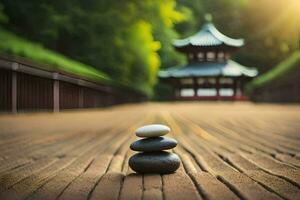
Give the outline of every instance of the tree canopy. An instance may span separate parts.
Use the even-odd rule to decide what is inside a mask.
[[[299,48],[300,24],[300,4],[298,0],[246,0],[142,0],[119,1],[115,0],[69,0],[59,1],[47,0],[43,1],[35,0],[0,0],[0,20],[1,26],[25,38],[39,43],[45,47],[103,71],[115,79],[143,91],[149,95],[152,95],[153,87],[157,82],[156,77],[158,69],[185,63],[185,57],[176,52],[172,46],[172,40],[176,38],[182,38],[192,34],[199,30],[204,21],[205,14],[210,13],[213,18],[213,22],[220,31],[231,37],[245,38],[246,46],[234,57],[242,64],[257,68],[263,73],[287,57]]]
[[[106,0],[89,0],[41,1],[35,0],[26,1],[18,0],[13,1],[7,0],[0,0],[4,6],[4,15],[0,14],[0,19],[3,23],[6,15],[9,19],[8,23],[4,23],[4,27],[24,37],[42,44],[46,47],[56,51],[81,62],[91,65],[107,73],[113,78],[142,90],[148,94],[151,94],[152,88],[156,82],[156,74],[161,64],[170,63],[176,63],[176,58],[175,53],[171,46],[171,40],[176,34],[173,28],[174,23],[179,22],[184,19],[184,15],[175,9],[176,3],[174,0],[147,0],[143,1],[135,0],[128,1]],[[173,59],[170,55],[174,54]]]
[[[261,72],[265,72],[287,57],[299,48],[300,28],[300,0],[294,0],[216,0],[212,1],[208,0],[192,0],[186,1],[182,0],[178,0],[179,5],[185,6],[192,10],[189,19],[182,23],[178,24],[176,28],[180,35],[188,35],[199,30],[204,21],[205,13],[210,13],[213,17],[213,22],[220,31],[231,37],[244,38],[246,42],[246,46],[240,50],[236,55],[236,59],[243,64],[258,68]]]

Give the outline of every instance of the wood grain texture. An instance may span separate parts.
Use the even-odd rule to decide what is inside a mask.
[[[107,109],[72,111],[57,113],[43,113],[0,116],[0,199],[52,200],[96,200],[100,199],[129,200],[135,199],[142,200],[195,199],[199,200],[250,199],[288,199],[295,200],[300,198],[300,106],[294,105],[257,105],[249,103],[191,103],[154,104],[154,103],[118,106]],[[182,162],[176,173],[163,175],[159,174],[149,174],[143,175],[134,173],[128,166],[128,159],[135,153],[129,149],[129,144],[137,139],[134,134],[134,130],[140,126],[153,123],[162,123],[171,127],[172,131],[168,136],[176,139],[179,144],[173,151],[178,154]]]

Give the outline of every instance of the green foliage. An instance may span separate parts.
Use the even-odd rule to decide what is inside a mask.
[[[154,89],[155,91],[155,95],[153,96],[153,100],[158,101],[165,101],[172,100],[174,93],[173,95],[173,90],[171,86],[170,85],[159,82],[155,85]]]
[[[173,0],[146,0],[139,3],[140,11],[144,11],[140,15],[147,21],[152,25],[152,32],[155,39],[161,43],[161,47],[158,52],[160,58],[161,68],[171,67],[175,65],[182,64],[185,62],[185,56],[182,55],[174,50],[172,43],[173,39],[178,37],[177,33],[174,29],[174,25],[187,19],[184,13],[176,10],[176,2]]]
[[[157,84],[156,75],[160,67],[165,68],[183,64],[186,62],[185,56],[175,52],[171,42],[175,38],[183,38],[197,32],[205,21],[204,16],[209,12],[212,16],[212,21],[221,32],[235,38],[245,38],[246,46],[236,54],[234,59],[247,66],[260,66],[259,70],[262,74],[267,71],[282,60],[286,58],[293,52],[299,49],[300,23],[300,5],[299,0],[264,0],[257,1],[245,0],[132,0],[125,1],[113,0],[75,0],[53,1],[47,0],[43,1],[37,0],[0,0],[0,21],[3,27],[27,39],[38,42],[47,48],[93,67],[108,74],[113,79],[139,89],[151,96],[153,87]]]
[[[251,82],[247,86],[246,90],[250,93],[255,89],[263,86],[274,81],[292,70],[297,67],[300,67],[300,50],[299,50],[295,52],[291,55],[291,56],[281,62],[272,69],[265,73],[261,75],[256,78]]]
[[[300,0],[294,0],[265,0],[256,1],[246,0],[191,0],[187,1],[183,0],[178,0],[179,7],[183,6],[187,7],[191,10],[190,19],[176,25],[176,29],[181,35],[186,36],[194,33],[199,30],[204,21],[204,17],[207,12],[213,15],[213,22],[221,32],[234,38],[245,38],[246,45],[235,55],[235,59],[245,65],[252,66],[260,66],[260,72],[264,72],[270,69],[282,60],[288,57],[293,52],[299,48],[300,26]]]
[[[0,52],[6,54],[18,56],[22,57],[27,58],[36,62],[45,64],[49,64],[49,70],[55,70],[67,72],[76,75],[90,79],[100,81],[110,82],[110,78],[103,73],[89,66],[73,60],[69,59],[62,55],[46,49],[42,46],[36,43],[33,43],[26,40],[22,39],[11,33],[0,29],[0,41],[1,39],[0,48]]]
[[[296,0],[279,0],[274,3],[274,1],[268,0],[263,0],[259,2],[248,1],[242,9],[241,20],[243,22],[243,26],[241,26],[241,31],[245,36],[247,44],[245,48],[239,53],[239,60],[244,62],[246,64],[260,66],[260,71],[263,73],[271,69],[278,63],[288,57],[299,48],[300,24],[300,16],[299,12],[300,6],[300,2]]]
[[[203,23],[204,23],[204,19],[203,18],[206,12],[207,12],[205,8],[204,7],[203,0],[188,0],[190,1],[182,0],[177,0],[178,4],[177,6],[179,10],[184,13],[187,19],[187,20],[184,21],[175,25],[176,29],[182,37],[186,37],[191,35],[198,31]]]
[[[8,19],[6,15],[4,14],[3,10],[3,6],[0,2],[0,23],[3,23],[8,21]]]
[[[113,0],[75,0],[53,1],[46,1],[32,0],[28,1],[18,0],[0,0],[4,3],[5,12],[11,21],[5,27],[29,39],[42,43],[46,47],[86,64],[90,65],[110,75],[113,79],[139,89],[151,96],[152,89],[156,81],[156,75],[160,65],[172,66],[183,61],[182,57],[177,54],[172,47],[171,41],[176,35],[173,25],[178,22],[184,20],[184,16],[176,10],[176,4],[175,0],[146,0],[142,1],[138,0],[123,1]]]
[[[127,53],[128,63],[128,73],[127,77],[131,79],[127,81],[133,84],[138,83],[137,87],[142,90],[147,91],[148,94],[151,94],[152,92],[148,86],[150,85],[152,88],[156,81],[156,76],[158,69],[160,60],[158,55],[157,51],[160,47],[160,43],[156,41],[155,42],[151,33],[151,25],[146,22],[141,20],[132,25],[127,31],[125,37],[125,41],[132,45],[128,45],[126,53]],[[141,67],[146,66],[148,67]]]

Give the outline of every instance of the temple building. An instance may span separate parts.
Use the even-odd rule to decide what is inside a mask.
[[[243,89],[246,83],[258,74],[258,71],[254,68],[249,68],[238,63],[230,59],[232,54],[245,44],[243,39],[233,39],[226,36],[217,30],[213,23],[208,22],[204,24],[199,32],[185,39],[177,40],[173,41],[173,45],[177,51],[183,53],[187,56],[188,64],[181,66],[172,67],[165,70],[160,71],[158,75],[162,81],[172,86],[175,101],[176,100],[242,100],[246,99]]]

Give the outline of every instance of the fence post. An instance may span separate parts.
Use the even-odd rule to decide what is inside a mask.
[[[78,79],[78,84],[79,90],[78,99],[79,97],[78,102],[78,108],[83,108],[84,106],[84,94],[82,93],[84,93],[83,89],[84,91],[83,84],[84,86],[84,81],[80,79]]]
[[[83,100],[84,102],[83,97],[83,87],[81,86],[79,86],[79,108],[83,108],[85,106],[83,105],[84,103]]]
[[[12,88],[12,94],[11,92],[12,98],[12,113],[17,113],[17,71],[19,67],[19,64],[14,62],[12,64],[12,86],[11,90]]]
[[[59,100],[59,86],[58,73],[53,73],[53,80],[54,78],[53,83],[53,111],[55,112],[59,112],[60,107],[59,103],[60,105]]]

